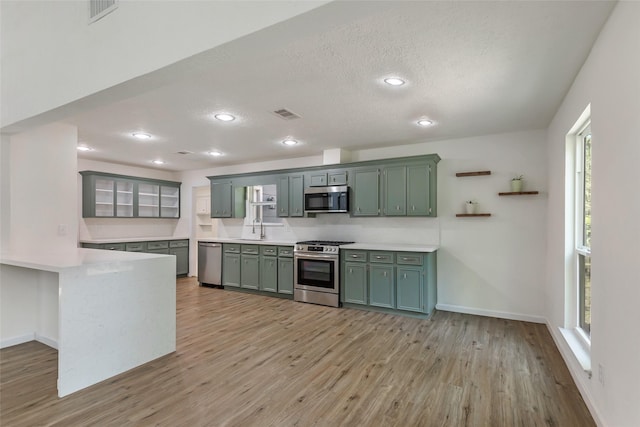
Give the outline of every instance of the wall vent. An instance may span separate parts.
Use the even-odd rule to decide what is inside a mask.
[[[90,15],[89,20],[90,24],[97,21],[113,11],[118,7],[118,0],[89,0]]]
[[[302,117],[298,115],[289,110],[282,108],[284,109],[279,109],[274,111],[273,113],[282,118],[286,120],[291,120],[300,118]]]

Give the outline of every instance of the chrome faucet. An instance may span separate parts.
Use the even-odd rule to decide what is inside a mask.
[[[265,237],[265,230],[264,225],[262,219],[260,222],[260,239],[264,239]]]

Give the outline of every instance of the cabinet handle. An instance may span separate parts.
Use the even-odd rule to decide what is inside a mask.
[[[354,273],[353,272],[352,268],[350,268],[349,271],[350,274]]]
[[[415,205],[412,205],[412,210],[415,211]]]
[[[360,207],[358,207],[357,210],[359,213],[361,211]]]
[[[417,259],[416,258],[412,258],[402,257],[400,258],[404,261],[417,261]]]
[[[396,208],[399,212],[400,209],[400,206],[398,205],[397,204]]]
[[[403,279],[406,279],[407,278],[407,274],[405,272],[403,275]]]
[[[356,258],[356,259],[361,257],[358,255],[351,255],[352,258]]]
[[[379,256],[375,256],[375,259],[382,259],[385,257]]]
[[[388,272],[384,271],[384,277],[387,277],[387,273]]]

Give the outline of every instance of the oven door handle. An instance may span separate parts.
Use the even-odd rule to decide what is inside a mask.
[[[337,260],[340,258],[339,257],[335,255],[331,255],[301,254],[294,254],[294,257],[298,259],[316,259],[333,260]]]

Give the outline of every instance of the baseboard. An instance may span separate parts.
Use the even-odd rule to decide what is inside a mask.
[[[572,378],[578,389],[591,415],[596,423],[600,427],[606,426],[596,406],[590,391],[586,384],[587,381],[592,381],[594,377],[590,379],[580,363],[570,348],[564,337],[558,328],[551,326],[547,320],[546,323],[547,328],[553,339],[555,344],[569,371]]]
[[[35,333],[30,333],[32,334],[26,334],[21,336],[5,339],[0,341],[0,348],[4,348],[13,346],[21,344],[35,340]]]
[[[58,345],[57,340],[35,334],[35,340],[39,342],[57,350],[58,349]]]
[[[547,323],[545,318],[540,316],[536,316],[514,313],[480,309],[469,307],[445,304],[436,304],[436,308],[437,310],[454,312],[468,314],[490,317],[500,318],[537,323]]]

